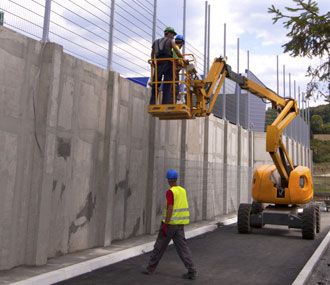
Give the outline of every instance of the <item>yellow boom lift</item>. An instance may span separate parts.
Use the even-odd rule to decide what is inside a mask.
[[[271,125],[267,126],[266,137],[266,149],[275,164],[259,166],[254,172],[252,183],[252,194],[253,200],[252,204],[244,203],[239,205],[237,226],[239,233],[250,233],[252,228],[261,228],[266,224],[285,225],[291,228],[300,228],[304,239],[314,239],[316,232],[320,232],[320,219],[319,208],[311,202],[313,195],[312,175],[309,168],[302,166],[294,166],[282,140],[282,134],[284,130],[294,119],[298,113],[297,102],[291,98],[283,98],[271,90],[255,82],[240,74],[233,72],[231,68],[222,57],[216,58],[213,63],[209,72],[203,80],[199,77],[194,66],[194,59],[192,55],[185,55],[186,62],[190,62],[183,68],[183,81],[177,78],[172,81],[162,82],[172,85],[172,94],[178,94],[179,84],[183,85],[185,90],[181,92],[185,97],[185,104],[176,104],[176,96],[173,96],[173,104],[160,104],[161,91],[155,89],[156,105],[150,105],[148,110],[151,115],[163,120],[176,119],[191,119],[210,115],[225,79],[228,78],[235,82],[243,89],[272,103],[272,107],[280,113]],[[151,59],[155,62],[152,66],[152,74],[157,73],[157,59]],[[173,72],[175,72],[178,59],[168,58],[173,64]],[[161,82],[150,82],[156,86],[160,86]]]

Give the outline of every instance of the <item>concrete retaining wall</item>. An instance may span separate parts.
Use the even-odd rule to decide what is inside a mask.
[[[109,246],[112,241],[154,232],[158,229],[164,203],[164,194],[167,188],[165,177],[166,170],[171,167],[180,170],[180,184],[187,188],[192,221],[209,220],[237,210],[239,203],[251,201],[250,182],[253,167],[263,163],[271,163],[269,156],[265,151],[265,133],[253,133],[214,117],[185,121],[160,121],[152,118],[147,114],[148,90],[120,77],[117,73],[104,70],[63,53],[62,47],[53,43],[42,44],[0,26],[0,181],[2,197],[0,201],[0,270],[9,269],[22,264],[37,265],[45,264],[48,258],[94,247]],[[297,144],[293,148],[298,157],[308,152]]]

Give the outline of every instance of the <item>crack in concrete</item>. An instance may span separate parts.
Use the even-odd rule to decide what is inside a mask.
[[[96,204],[96,196],[93,197],[92,192],[89,192],[88,197],[87,195],[86,201],[84,206],[76,216],[76,220],[71,223],[69,230],[69,242],[72,234],[76,233],[78,229],[86,225],[91,219],[93,215]]]

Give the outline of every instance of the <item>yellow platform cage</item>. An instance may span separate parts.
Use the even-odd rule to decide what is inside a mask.
[[[192,54],[184,54],[184,60],[181,58],[167,58],[153,59],[149,60],[151,67],[151,80],[150,84],[154,90],[154,100],[155,104],[150,104],[148,110],[151,115],[160,119],[166,120],[175,119],[192,119],[196,117],[206,116],[206,108],[204,95],[197,91],[204,85],[203,81],[199,79],[195,66],[196,61]],[[161,80],[157,81],[158,76],[161,63],[166,61],[171,62],[172,68],[172,80],[168,81]],[[167,84],[171,85],[170,91],[171,101],[170,105],[167,101],[164,105],[162,99],[162,85]]]

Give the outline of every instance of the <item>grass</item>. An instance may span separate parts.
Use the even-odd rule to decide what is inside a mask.
[[[330,174],[330,162],[315,163],[314,161],[313,166],[313,171],[314,175],[315,175]],[[330,177],[329,178],[330,180]]]
[[[319,194],[330,194],[330,177],[320,176],[318,176],[314,175],[313,180],[314,191],[316,195]]]
[[[330,134],[314,134],[313,137],[315,139],[323,141],[330,141]]]

